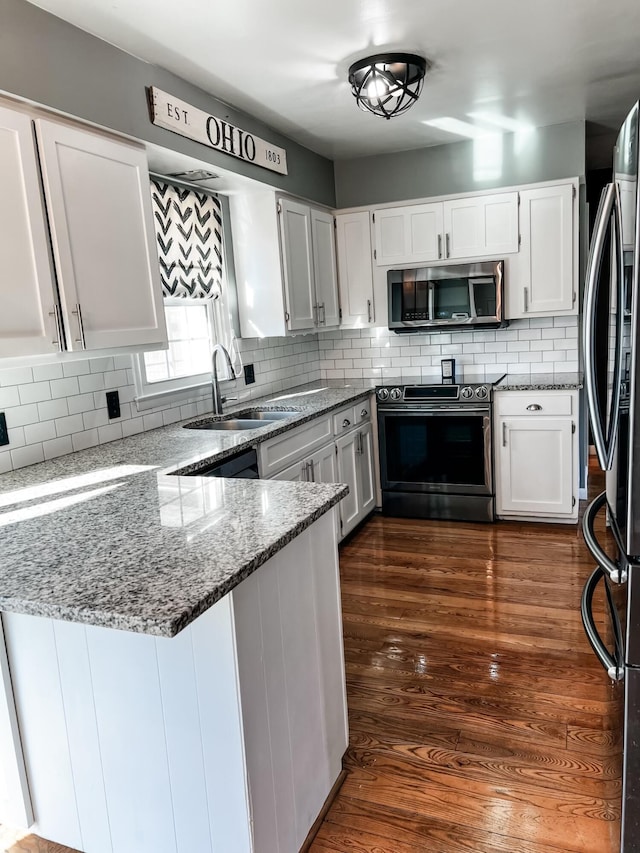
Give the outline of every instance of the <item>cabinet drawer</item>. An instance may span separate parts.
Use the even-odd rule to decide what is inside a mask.
[[[333,434],[337,436],[345,433],[358,424],[357,415],[362,407],[356,410],[356,406],[351,406],[339,411],[333,415]]]
[[[495,397],[495,404],[496,414],[502,416],[571,416],[574,412],[573,397],[572,393],[556,392],[543,392],[531,391],[521,392],[509,392],[497,393]]]
[[[331,416],[325,416],[313,420],[296,429],[261,444],[259,449],[260,467],[260,476],[267,479],[307,455],[315,449],[327,443],[333,437]]]
[[[371,409],[372,407],[370,399],[365,399],[360,401],[354,405],[355,416],[357,425],[370,421],[371,417]]]

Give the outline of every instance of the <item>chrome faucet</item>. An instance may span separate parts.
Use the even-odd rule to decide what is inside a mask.
[[[232,378],[234,378],[234,370],[231,358],[225,347],[218,343],[213,346],[212,353],[212,390],[213,412],[216,415],[221,415],[223,411],[222,405],[226,398],[221,397],[217,372],[217,355],[221,352],[225,357],[227,367]]]

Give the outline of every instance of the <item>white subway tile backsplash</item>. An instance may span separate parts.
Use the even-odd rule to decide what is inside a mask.
[[[4,410],[9,407],[16,407],[20,406],[20,398],[18,386],[9,386],[7,387],[0,387],[0,409]]]
[[[0,387],[25,384],[33,382],[33,375],[32,368],[13,368],[0,370]]]
[[[98,428],[99,443],[104,443],[122,438],[123,436],[121,423],[111,423],[109,424]]]
[[[21,385],[19,388],[20,403],[24,405],[51,399],[51,393],[50,384],[47,380],[46,382],[30,382],[29,384]]]
[[[82,414],[75,414],[67,417],[61,418],[55,421],[56,434],[59,436],[64,436],[84,431],[84,424]]]
[[[104,377],[103,373],[92,373],[89,375],[78,377],[79,393],[96,392],[94,391],[104,390],[105,385],[104,382]]]
[[[86,393],[72,396],[67,399],[68,411],[69,414],[77,414],[92,410],[96,406],[93,393]],[[105,401],[101,401],[100,405],[105,405]]]
[[[90,360],[79,360],[79,361],[64,363],[63,366],[63,376],[66,377],[85,375],[91,372],[90,364]],[[126,358],[130,358],[130,356]]]
[[[69,435],[64,437],[56,438],[42,443],[43,452],[46,460],[52,459],[73,452],[73,448],[71,438]]]
[[[4,452],[0,452],[0,474],[5,473],[12,470],[11,454],[9,450]]]
[[[11,459],[13,468],[16,469],[24,467],[44,461],[44,453],[42,444],[39,443],[11,450]]]
[[[56,437],[56,430],[55,421],[45,421],[37,423],[31,424],[24,426],[24,438],[26,444],[33,444],[54,438]]]
[[[79,451],[99,444],[99,437],[97,428],[76,433],[71,436],[74,451]]]
[[[69,377],[65,378],[52,380],[50,383],[51,389],[51,397],[55,399],[68,397],[79,393],[79,383],[77,377]]]
[[[68,403],[67,399],[59,399],[41,402],[37,404],[37,407],[40,421],[52,420],[57,418],[66,416],[69,412]]]
[[[12,407],[4,409],[8,427],[12,427],[23,426],[27,424],[36,423],[39,419],[38,404],[30,404],[29,405]],[[39,404],[40,405],[48,405],[46,404]]]
[[[62,364],[58,363],[47,365],[33,366],[33,377],[35,382],[44,381],[62,378],[63,376],[63,371]]]

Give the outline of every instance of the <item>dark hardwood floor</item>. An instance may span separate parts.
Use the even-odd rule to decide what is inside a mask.
[[[591,652],[580,622],[580,592],[593,565],[576,526],[503,523],[483,525],[374,518],[341,549],[345,647],[351,740],[346,760],[348,775],[310,849],[314,853],[615,853],[619,848],[621,687],[611,683]],[[67,849],[30,837],[4,848],[12,853],[67,853]],[[591,478],[595,489],[602,488],[602,477]]]
[[[351,744],[346,759],[348,774],[310,849],[314,853],[612,853],[619,850],[621,686],[613,686],[590,650],[580,619],[580,593],[593,564],[576,526],[509,523],[483,525],[374,518],[341,550],[341,568]],[[602,487],[602,478],[595,477],[594,487]]]

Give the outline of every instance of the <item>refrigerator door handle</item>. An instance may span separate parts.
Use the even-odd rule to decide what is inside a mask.
[[[618,563],[611,559],[598,542],[594,529],[595,519],[598,513],[607,503],[606,491],[604,491],[591,502],[585,512],[582,525],[585,542],[591,553],[612,582],[620,584],[627,582],[628,573],[627,566],[622,563]]]
[[[612,680],[619,681],[624,679],[624,663],[622,654],[623,642],[622,631],[620,621],[608,587],[605,572],[601,567],[597,567],[590,576],[583,590],[581,598],[581,616],[585,632],[594,652]],[[598,583],[604,579],[606,588],[608,608],[611,615],[614,634],[615,651],[613,656],[608,650],[598,632],[593,615],[593,596]]]
[[[585,385],[594,442],[600,466],[605,471],[611,468],[612,449],[607,446],[605,435],[606,426],[601,421],[597,398],[595,351],[597,293],[604,245],[609,222],[616,198],[616,184],[610,183],[603,189],[596,217],[587,266],[584,302],[584,316],[583,339]]]
[[[610,403],[609,421],[607,441],[608,455],[606,471],[611,469],[615,452],[618,431],[623,365],[624,307],[625,302],[624,283],[624,253],[622,227],[622,212],[619,186],[616,181],[615,186],[613,211],[614,215],[613,244],[615,248],[616,266],[616,292],[617,296],[616,309],[616,341],[612,382],[612,391]]]

